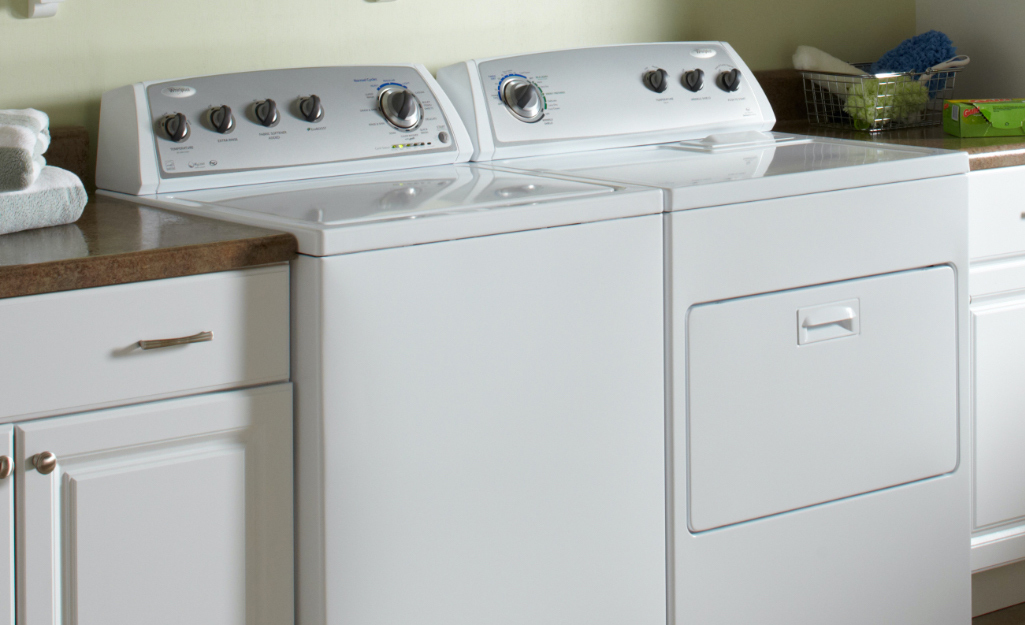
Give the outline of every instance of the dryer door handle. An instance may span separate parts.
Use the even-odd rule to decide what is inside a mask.
[[[860,333],[860,303],[858,299],[843,301],[805,308],[798,309],[798,344],[803,345],[816,342],[856,335]]]
[[[814,309],[805,316],[801,324],[805,328],[811,328],[834,324],[838,324],[847,325],[857,317],[855,311],[852,307],[846,306],[837,306],[823,309]]]

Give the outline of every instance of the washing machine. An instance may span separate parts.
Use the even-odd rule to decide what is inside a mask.
[[[474,159],[496,169],[606,184],[647,186],[663,192],[666,308],[667,552],[668,622],[681,625],[730,624],[967,624],[970,620],[968,423],[967,157],[959,153],[772,133],[773,113],[753,74],[729,45],[719,42],[626,45],[547,52],[468,61],[441,69],[437,77],[470,129]]]
[[[667,619],[666,443],[662,193],[649,187],[579,181],[465,164],[473,145],[452,104],[423,66],[399,65],[290,69],[139,83],[103,95],[96,180],[100,192],[159,207],[291,232],[298,238],[299,256],[292,264],[292,378],[295,385],[296,615],[300,625],[524,625],[663,625]]]

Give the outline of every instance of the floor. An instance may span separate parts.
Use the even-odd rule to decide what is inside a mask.
[[[972,625],[1025,625],[1025,603],[1023,603],[1001,610],[973,618]]]

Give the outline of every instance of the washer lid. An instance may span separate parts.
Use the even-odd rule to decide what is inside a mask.
[[[890,183],[964,173],[969,169],[966,153],[924,148],[896,146],[883,147],[867,142],[805,137],[796,134],[737,132],[732,142],[731,135],[718,135],[703,141],[688,141],[633,148],[597,151],[580,154],[503,160],[492,163],[497,167],[533,171],[590,180],[657,187],[667,190],[666,210],[681,210]]]
[[[528,173],[500,171],[469,165],[451,165],[381,173],[156,195],[158,204],[177,210],[289,231],[298,238],[300,253],[321,256],[470,237],[662,212],[661,195],[655,190],[546,177]]]

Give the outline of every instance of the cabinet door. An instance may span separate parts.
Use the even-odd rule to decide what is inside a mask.
[[[1025,298],[972,310],[974,350],[973,374],[974,394],[975,468],[975,527],[981,528],[1025,516],[1025,386]]]
[[[15,588],[14,578],[14,477],[11,473],[5,477],[0,478],[0,625],[14,625]],[[11,469],[4,467],[3,462],[12,463],[14,458],[13,445],[13,425],[0,425],[0,477]]]
[[[18,620],[21,625],[178,625],[184,623],[215,623],[219,625],[281,625],[293,621],[291,384],[283,384],[255,389],[213,394],[31,422],[16,426],[17,460],[23,468],[17,472]],[[55,457],[48,467],[40,458]]]

